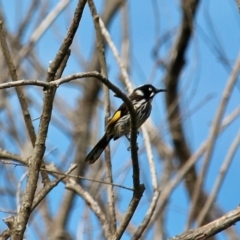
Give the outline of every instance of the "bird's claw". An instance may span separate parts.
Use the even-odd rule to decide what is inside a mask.
[[[125,135],[129,142],[131,143],[131,138],[130,133],[129,135]],[[131,146],[130,145],[127,149],[129,152],[131,150]],[[138,145],[137,143],[137,152],[139,150]],[[139,134],[139,131],[137,131],[137,138]]]
[[[131,150],[131,146],[130,145],[127,149],[129,152]],[[138,145],[137,143],[137,152],[139,150]]]
[[[130,143],[131,139],[131,134],[127,134],[129,135],[125,135],[125,136],[128,140]],[[139,135],[139,131],[137,131],[137,138]]]

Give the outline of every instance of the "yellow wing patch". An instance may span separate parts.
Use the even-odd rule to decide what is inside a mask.
[[[108,127],[117,121],[121,116],[121,111],[119,111],[115,112],[115,113],[111,119],[110,119],[108,123]]]

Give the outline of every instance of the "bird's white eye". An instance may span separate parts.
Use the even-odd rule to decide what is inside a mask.
[[[136,93],[136,94],[140,96],[144,96],[144,94],[141,90],[137,90]]]
[[[150,86],[149,89],[150,92],[153,90]]]

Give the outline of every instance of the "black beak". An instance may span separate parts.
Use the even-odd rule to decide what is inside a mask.
[[[164,89],[156,89],[156,93],[155,91],[156,94],[162,92],[166,92],[168,90]]]

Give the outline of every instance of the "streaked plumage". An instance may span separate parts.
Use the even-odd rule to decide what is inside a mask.
[[[124,102],[115,113],[109,121],[107,127],[106,131],[104,135],[95,146],[87,156],[85,160],[91,164],[95,162],[100,156],[110,141],[112,139],[116,140],[117,139],[124,135],[128,135],[130,132],[130,115],[127,107]],[[137,127],[139,128],[147,119],[150,115],[152,108],[151,102],[153,98],[157,93],[167,91],[162,89],[157,89],[153,86],[149,84],[138,87],[135,89],[129,97],[136,111],[137,115]]]

